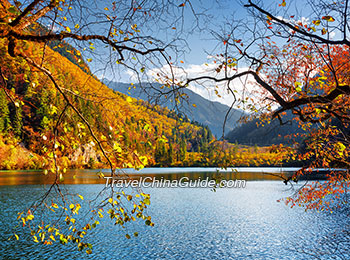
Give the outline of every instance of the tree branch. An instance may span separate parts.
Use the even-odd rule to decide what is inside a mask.
[[[10,23],[8,24],[12,26],[13,26],[13,27],[18,25],[24,17],[28,14],[33,10],[34,10],[35,6],[41,2],[43,1],[41,0],[35,0],[25,8],[23,12]]]
[[[257,72],[256,72],[249,70],[250,71],[246,71],[239,73],[238,73],[230,77],[218,78],[213,77],[209,76],[204,76],[196,78],[188,79],[186,82],[185,86],[194,81],[202,80],[206,79],[215,81],[216,82],[231,81],[235,79],[239,78],[243,76],[252,75],[257,82],[259,84],[264,88],[271,93],[271,94],[280,105],[284,107],[288,104],[287,103],[271,86],[261,79]]]
[[[273,117],[275,117],[280,113],[287,110],[300,106],[313,103],[314,104],[318,103],[321,104],[325,104],[329,103],[339,96],[339,95],[346,94],[350,94],[350,86],[348,85],[340,85],[328,94],[324,96],[314,96],[296,99],[286,103],[284,107],[282,104],[282,108],[274,112]]]
[[[71,33],[66,32],[62,32],[58,34],[37,35],[33,35],[21,34],[15,31],[9,31],[9,35],[19,40],[27,40],[37,42],[47,42],[53,40],[62,40],[66,38],[69,38],[81,41],[98,40],[104,43],[109,45],[117,50],[121,57],[120,60],[124,60],[122,53],[123,50],[125,50],[139,54],[144,55],[154,52],[162,52],[166,50],[163,48],[155,48],[151,49],[141,50],[131,47],[124,45],[118,45],[113,41],[107,37],[100,35],[79,35]]]
[[[24,29],[35,22],[42,17],[52,10],[52,9],[56,7],[59,2],[60,1],[55,0],[51,0],[49,4],[41,9],[36,13],[28,18],[24,23],[17,27],[17,29],[22,30]]]
[[[282,19],[278,18],[269,12],[263,9],[257,5],[255,4],[250,0],[248,0],[249,4],[243,6],[246,7],[252,7],[259,11],[259,12],[268,16],[273,20],[279,23],[280,24],[285,26],[291,29],[296,32],[300,33],[301,35],[316,39],[322,43],[333,45],[337,45],[344,44],[348,46],[350,46],[350,41],[349,41],[345,38],[341,40],[330,40],[308,32],[304,30],[301,30],[300,27],[291,24]]]
[[[67,103],[81,119],[85,124],[88,128],[92,137],[97,143],[100,149],[108,163],[112,172],[111,173],[112,176],[114,176],[114,169],[113,165],[111,161],[107,155],[101,143],[96,136],[90,124],[80,112],[72,103],[64,92],[58,84],[55,79],[51,72],[45,68],[39,65],[34,61],[30,58],[22,54],[17,55],[23,58],[30,64],[44,73],[48,76],[53,83],[55,87],[60,93],[63,97]]]

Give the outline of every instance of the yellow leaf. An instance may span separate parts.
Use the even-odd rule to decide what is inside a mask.
[[[319,77],[317,81],[320,82],[324,81],[322,80],[327,80],[327,77],[323,76],[321,77]]]
[[[71,31],[71,30],[67,25],[66,30],[69,34]]]
[[[78,197],[82,200],[84,200],[84,197],[82,195],[78,194]]]
[[[317,26],[319,25],[321,21],[319,20],[314,20],[311,22]]]
[[[126,101],[130,103],[132,103],[132,101],[133,101],[131,97],[127,97]]]
[[[331,16],[323,16],[322,19],[327,21],[329,22],[333,22],[336,20]]]
[[[102,179],[103,177],[104,179],[104,174],[102,172],[98,172],[100,173],[97,173],[97,176]]]

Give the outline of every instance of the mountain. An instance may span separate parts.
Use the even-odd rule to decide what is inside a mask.
[[[178,109],[187,116],[190,120],[195,121],[201,124],[209,127],[212,132],[217,138],[221,138],[223,133],[223,125],[225,116],[230,107],[219,102],[209,100],[196,93],[189,89],[185,88],[182,92],[186,98],[178,105]],[[143,100],[147,100],[152,103],[156,103],[171,109],[175,107],[174,97],[156,99],[157,93],[166,91],[165,90],[160,83],[153,83],[152,86],[146,83],[142,84],[142,88],[139,84],[132,85],[124,83],[109,81],[105,80],[104,83],[109,87],[117,91],[135,98]],[[237,109],[232,109],[225,125],[225,133],[229,132],[239,125],[238,120],[246,113],[241,110]]]
[[[208,128],[179,117],[168,109],[132,98],[109,88],[92,75],[78,52],[67,43],[53,43],[46,46],[42,43],[26,41],[17,44],[24,54],[50,71],[55,79],[56,85],[53,84],[49,77],[39,70],[33,68],[21,58],[14,58],[9,55],[5,38],[0,40],[1,88],[5,90],[0,92],[0,169],[45,168],[55,172],[55,157],[60,169],[87,167],[104,167],[112,165],[119,168],[149,166],[191,165],[196,161],[200,160],[203,153],[213,151],[210,147],[213,136]],[[100,145],[110,157],[110,163],[106,160],[100,150]],[[69,106],[60,93],[61,90],[69,100]],[[46,48],[44,60],[42,50]],[[76,113],[77,109],[84,118]]]
[[[239,126],[230,132],[226,135],[226,139],[231,143],[237,143],[247,145],[253,145],[266,146],[274,144],[290,144],[294,141],[300,142],[303,138],[303,134],[307,134],[304,130],[298,127],[298,123],[293,120],[293,114],[289,111],[282,117],[283,121],[288,123],[281,125],[278,119],[272,120],[270,124],[261,124],[261,121],[259,119],[255,119]]]

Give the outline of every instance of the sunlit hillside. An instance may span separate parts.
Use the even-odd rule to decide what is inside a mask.
[[[124,167],[160,164],[165,165],[170,165],[180,160],[185,161],[187,152],[197,152],[211,141],[212,137],[210,131],[206,128],[185,122],[174,113],[164,108],[151,106],[108,88],[91,75],[86,73],[59,53],[45,46],[45,56],[43,56],[44,46],[28,42],[21,48],[27,55],[34,58],[36,62],[43,62],[44,67],[50,70],[60,86],[73,104],[82,114],[90,124],[95,135],[112,156],[115,166]],[[6,169],[18,167],[31,168],[46,168],[49,162],[45,160],[39,160],[37,155],[53,157],[52,147],[56,147],[56,155],[63,164],[68,167],[95,167],[105,165],[106,162],[101,153],[87,126],[71,107],[67,106],[65,113],[61,115],[64,109],[66,102],[47,76],[31,67],[21,58],[12,59],[7,52],[7,43],[2,39],[0,45],[2,78],[3,90],[0,95],[1,112],[0,117],[0,129],[4,145],[1,149],[1,167]],[[23,153],[22,158],[17,163],[14,154],[23,148],[28,149],[31,153]],[[53,140],[56,123],[58,132],[55,145]],[[36,163],[23,163],[27,160],[35,160]],[[76,59],[84,59],[79,55]]]

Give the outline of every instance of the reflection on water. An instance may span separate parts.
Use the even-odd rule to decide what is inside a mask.
[[[140,171],[137,171],[130,169],[123,170],[119,177],[123,178],[127,177],[133,179],[139,179],[146,176],[158,179],[174,180],[178,180],[183,177],[187,177],[191,180],[203,179],[210,178],[208,179],[243,180],[282,180],[297,170],[297,168],[239,168],[223,170],[219,170],[216,168],[148,168]],[[44,175],[44,171],[0,171],[0,185],[20,185],[43,184],[52,184],[56,178],[55,174],[50,174]],[[64,184],[102,184],[107,182],[104,178],[99,178],[99,174],[100,170],[69,170],[64,175]],[[102,170],[105,176],[110,176],[109,170]]]

